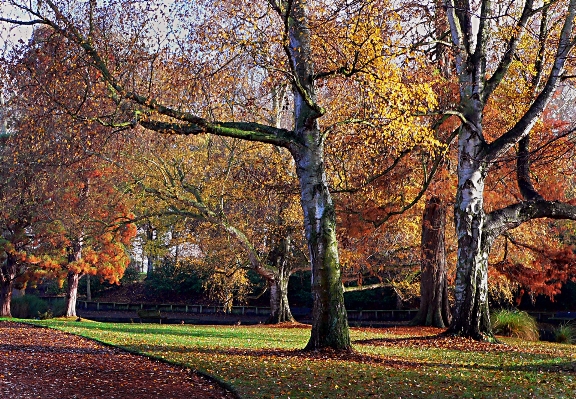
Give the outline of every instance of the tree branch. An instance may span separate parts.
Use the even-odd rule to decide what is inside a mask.
[[[492,212],[486,215],[484,226],[484,230],[493,237],[497,237],[507,231],[515,228],[532,219],[547,218],[559,220],[561,219],[576,220],[576,206],[557,201],[535,200],[537,201],[523,201]]]
[[[521,16],[516,25],[514,32],[508,41],[504,54],[495,71],[486,83],[482,95],[484,105],[490,96],[502,81],[506,74],[511,64],[519,42],[526,28],[529,19],[535,12],[533,9],[533,0],[526,0]]]
[[[487,146],[484,160],[487,162],[492,162],[509,150],[512,146],[529,133],[536,122],[541,115],[555,90],[560,82],[566,61],[570,53],[574,46],[574,41],[572,37],[572,33],[574,26],[574,20],[576,16],[576,0],[570,0],[569,6],[561,33],[551,72],[543,89],[529,108],[519,121],[506,133]]]

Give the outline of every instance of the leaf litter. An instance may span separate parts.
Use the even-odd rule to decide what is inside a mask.
[[[238,397],[232,392],[228,391],[216,382],[190,370],[145,357],[133,354],[80,337],[55,330],[31,326],[23,323],[0,322],[0,397],[25,399],[32,398],[52,399],[117,398],[174,398],[233,399]]]

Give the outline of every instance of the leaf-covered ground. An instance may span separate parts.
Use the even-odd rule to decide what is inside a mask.
[[[92,338],[207,373],[229,383],[245,399],[264,399],[417,398],[519,398],[563,398],[576,399],[576,346],[542,342],[527,342],[516,339],[502,339],[506,344],[496,345],[440,335],[441,329],[411,327],[383,328],[356,328],[351,331],[355,351],[348,353],[302,352],[310,333],[309,327],[300,325],[274,327],[266,326],[226,326],[123,324],[52,320],[34,322]]]
[[[24,324],[8,322],[0,322],[0,397],[17,399],[32,398],[50,399],[117,398],[182,398],[231,399],[236,397],[213,381],[186,369],[136,355],[83,338],[52,329],[40,328]]]

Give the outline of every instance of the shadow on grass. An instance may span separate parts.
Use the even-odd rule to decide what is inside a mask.
[[[513,365],[515,364],[496,366],[465,363],[429,362],[410,360],[405,360],[378,355],[365,354],[356,351],[338,352],[328,350],[315,352],[300,350],[270,349],[220,348],[191,348],[167,345],[129,345],[127,349],[152,355],[169,352],[191,355],[205,356],[210,355],[219,355],[227,357],[244,357],[259,358],[268,361],[272,358],[317,361],[332,360],[385,366],[397,369],[419,369],[423,367],[451,369],[465,369],[474,370],[497,371],[565,373],[576,374],[576,363],[567,360],[563,361],[554,360],[542,361],[544,357],[533,364]]]
[[[96,331],[118,333],[125,333],[139,335],[169,335],[187,337],[196,337],[228,339],[237,339],[242,338],[245,334],[241,329],[235,330],[230,328],[226,329],[212,329],[204,327],[200,328],[196,328],[190,325],[157,325],[153,326],[138,324],[122,324],[92,323],[86,323],[78,322],[77,327],[90,331]],[[38,325],[58,328],[58,324],[48,323],[33,324]],[[265,337],[259,338],[251,335],[250,340],[267,340]],[[68,324],[67,326],[76,327],[72,324]]]

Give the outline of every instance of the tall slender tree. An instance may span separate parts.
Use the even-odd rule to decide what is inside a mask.
[[[506,231],[534,218],[575,218],[575,208],[567,204],[532,197],[487,214],[484,207],[485,180],[497,161],[510,151],[518,143],[528,136],[560,83],[575,43],[574,20],[576,9],[576,1],[558,1],[542,6],[532,0],[510,3],[510,8],[502,8],[495,2],[487,0],[481,1],[477,11],[472,2],[448,0],[444,2],[450,26],[452,46],[460,90],[459,108],[456,112],[462,121],[458,138],[458,184],[456,196],[455,218],[458,241],[458,256],[455,293],[456,300],[453,321],[450,327],[450,332],[477,339],[492,339],[488,305],[488,256],[495,238]],[[546,77],[543,76],[530,105],[508,130],[497,134],[489,134],[484,129],[484,110],[497,89],[507,77],[515,57],[519,56],[519,44],[530,27],[547,23],[542,13],[549,6],[553,8],[560,28],[551,36],[539,37],[548,47],[555,43],[555,53],[550,57]],[[504,33],[503,24],[508,26],[506,37],[497,38],[495,32]],[[502,46],[494,44],[502,39]]]

